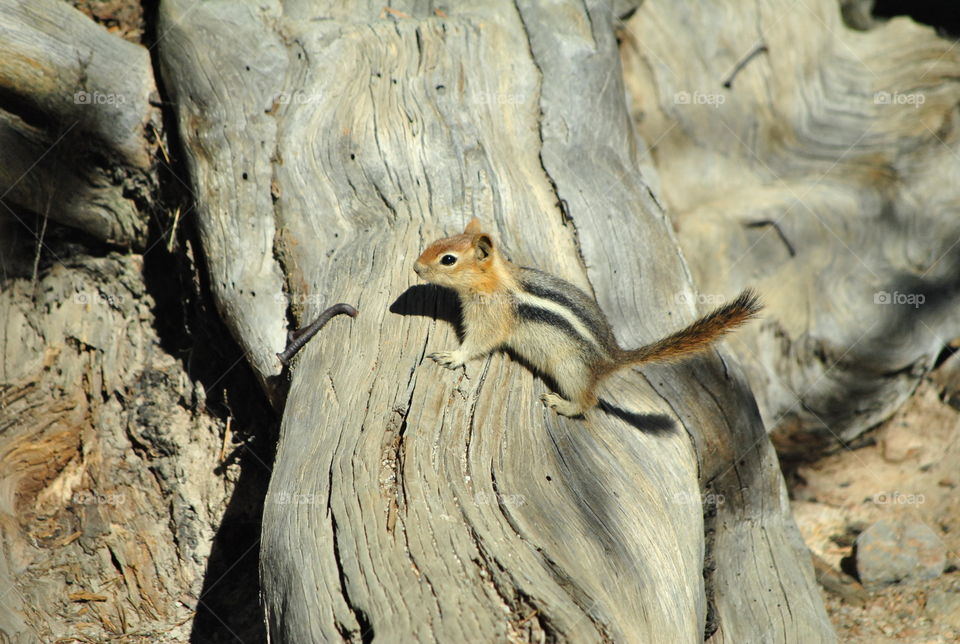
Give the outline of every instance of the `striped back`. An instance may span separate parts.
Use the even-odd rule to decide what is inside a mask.
[[[524,320],[551,325],[570,336],[579,343],[594,348],[599,355],[608,358],[617,347],[616,341],[608,322],[596,302],[583,291],[566,281],[535,269],[524,267],[517,269],[516,275],[521,289],[514,292],[518,317]]]

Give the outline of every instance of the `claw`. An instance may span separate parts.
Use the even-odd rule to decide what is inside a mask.
[[[576,403],[569,401],[554,393],[544,393],[540,398],[545,406],[555,410],[558,414],[569,417],[574,417],[583,415],[583,410]]]
[[[463,366],[464,362],[458,357],[457,352],[449,351],[431,353],[427,356],[448,369],[456,369]]]

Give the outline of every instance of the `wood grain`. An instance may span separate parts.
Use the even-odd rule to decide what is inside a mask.
[[[479,216],[514,260],[558,274],[595,293],[626,345],[651,340],[693,319],[689,280],[664,214],[645,178],[651,170],[642,141],[631,135],[610,12],[602,6],[484,3],[438,15],[425,5],[344,7],[291,2],[250,10],[226,3],[167,2],[164,76],[179,98],[181,124],[201,202],[202,232],[223,312],[244,345],[260,352],[265,328],[282,328],[281,307],[250,309],[247,288],[222,278],[280,258],[294,312],[309,320],[332,301],[350,302],[362,312],[355,322],[337,318],[303,350],[295,364],[264,519],[261,564],[267,620],[273,637],[283,641],[355,639],[524,640],[701,640],[706,627],[705,534],[699,447],[729,439],[745,446],[737,472],[751,471],[754,499],[725,515],[731,523],[749,515],[749,527],[721,526],[720,535],[750,549],[767,532],[760,559],[765,575],[730,591],[730,602],[799,607],[779,614],[781,631],[828,639],[830,631],[814,589],[808,556],[801,558],[781,494],[782,482],[746,383],[728,357],[708,356],[685,368],[623,375],[604,392],[605,406],[582,421],[555,417],[536,401],[546,385],[522,365],[499,353],[455,375],[422,360],[427,352],[454,346],[456,310],[448,294],[417,283],[410,264],[425,244]],[[747,634],[769,630],[769,619],[729,628]],[[270,185],[276,203],[240,214],[240,203],[263,203]],[[240,167],[257,174],[252,187],[241,182]],[[229,127],[231,113],[248,128],[242,133]],[[781,568],[766,572],[772,556]],[[263,240],[274,229],[272,250]]]
[[[155,137],[159,123],[159,109],[150,103],[158,100],[150,58],[146,48],[114,36],[69,5],[55,0],[3,0],[0,4],[0,193],[4,201],[34,214],[49,217],[112,244],[142,248],[147,234],[147,212],[155,197],[156,183],[152,172]],[[5,203],[4,216],[18,214]]]
[[[774,3],[747,7],[733,0],[715,4],[648,2],[625,24],[623,56],[634,124],[651,144],[665,204],[701,293],[700,308],[705,311],[744,286],[758,286],[767,304],[768,318],[731,341],[744,363],[763,418],[783,452],[800,455],[851,440],[890,416],[911,393],[949,341],[960,334],[956,281],[960,257],[960,226],[952,215],[957,205],[958,140],[955,126],[960,53],[953,43],[904,17],[874,24],[868,32],[846,27],[835,2]]]

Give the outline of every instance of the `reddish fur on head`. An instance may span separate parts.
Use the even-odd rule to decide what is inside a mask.
[[[414,268],[418,275],[429,282],[448,287],[463,293],[477,292],[482,293],[491,293],[503,285],[503,270],[490,235],[483,233],[478,219],[474,218],[465,228],[464,233],[435,241],[425,249],[415,263]]]

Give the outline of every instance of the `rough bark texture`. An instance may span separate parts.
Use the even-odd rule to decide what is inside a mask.
[[[68,636],[98,639],[126,634],[130,641],[181,640],[189,633],[213,539],[239,468],[227,468],[227,477],[209,475],[219,465],[222,428],[203,410],[204,391],[159,345],[153,326],[152,297],[144,290],[142,257],[113,255],[100,258],[75,258],[49,271],[36,284],[28,278],[8,278],[0,295],[3,325],[0,335],[0,409],[0,542],[2,546],[0,629],[6,641],[51,641]]]
[[[707,309],[745,285],[757,285],[767,302],[767,322],[739,334],[732,344],[743,359],[765,423],[784,452],[812,453],[814,448],[849,441],[894,413],[933,365],[948,341],[959,335],[960,222],[956,219],[959,165],[957,120],[960,95],[960,49],[906,18],[894,19],[863,33],[844,26],[835,1],[773,2],[748,7],[732,0],[718,4],[646,2],[625,26],[623,52],[634,121],[643,138],[650,142],[665,200]],[[865,27],[862,11],[855,24]]]
[[[596,294],[626,346],[647,342],[693,319],[689,278],[656,194],[658,183],[643,142],[632,134],[610,11],[603,6],[488,3],[437,12],[428,4],[339,6],[301,2],[263,3],[252,9],[225,2],[196,4],[177,0],[162,4],[164,80],[177,98],[181,130],[200,200],[201,231],[221,308],[265,380],[284,324],[278,277],[252,283],[283,268],[293,310],[305,322],[333,301],[347,301],[361,310],[358,320],[335,319],[295,363],[264,519],[261,565],[269,632],[280,641],[353,639],[528,640],[701,640],[706,629],[718,638],[819,641],[833,637],[783,495],[783,482],[747,384],[729,354],[712,353],[680,367],[648,369],[616,377],[604,393],[605,405],[580,421],[545,413],[536,398],[547,387],[526,368],[502,354],[469,366],[465,377],[423,361],[426,352],[455,345],[456,308],[447,293],[417,284],[410,264],[424,244],[479,215],[514,259],[561,275]],[[702,491],[713,490],[705,522]],[[710,559],[705,565],[706,533],[711,535]]]
[[[265,480],[257,485],[258,458],[269,460],[272,450],[237,448],[230,437],[250,438],[264,401],[249,377],[242,387],[246,365],[209,308],[203,311],[202,273],[191,261],[195,241],[183,228],[147,230],[161,196],[155,153],[160,136],[158,110],[147,100],[156,93],[148,48],[120,39],[61,1],[0,2],[0,640],[5,642],[102,641],[185,641],[193,632],[200,640],[221,633],[251,641],[263,638],[262,621],[254,610],[231,614],[229,607],[256,605],[256,541]],[[116,246],[141,247],[151,240],[143,253],[116,254]]]
[[[191,311],[200,301],[188,273],[181,274],[171,257],[156,249],[146,255],[103,253],[75,241],[76,234],[50,223],[39,254],[38,279],[33,278],[36,241],[16,223],[5,222],[3,238],[21,251],[1,253],[3,279],[0,294],[0,640],[12,642],[56,641],[60,638],[138,642],[184,641],[193,633],[202,641],[262,640],[262,620],[255,610],[237,611],[238,606],[257,606],[256,558],[261,506],[272,449],[234,443],[252,440],[266,404],[244,366],[242,353],[227,341],[213,309]],[[189,245],[178,249],[190,257]]]

